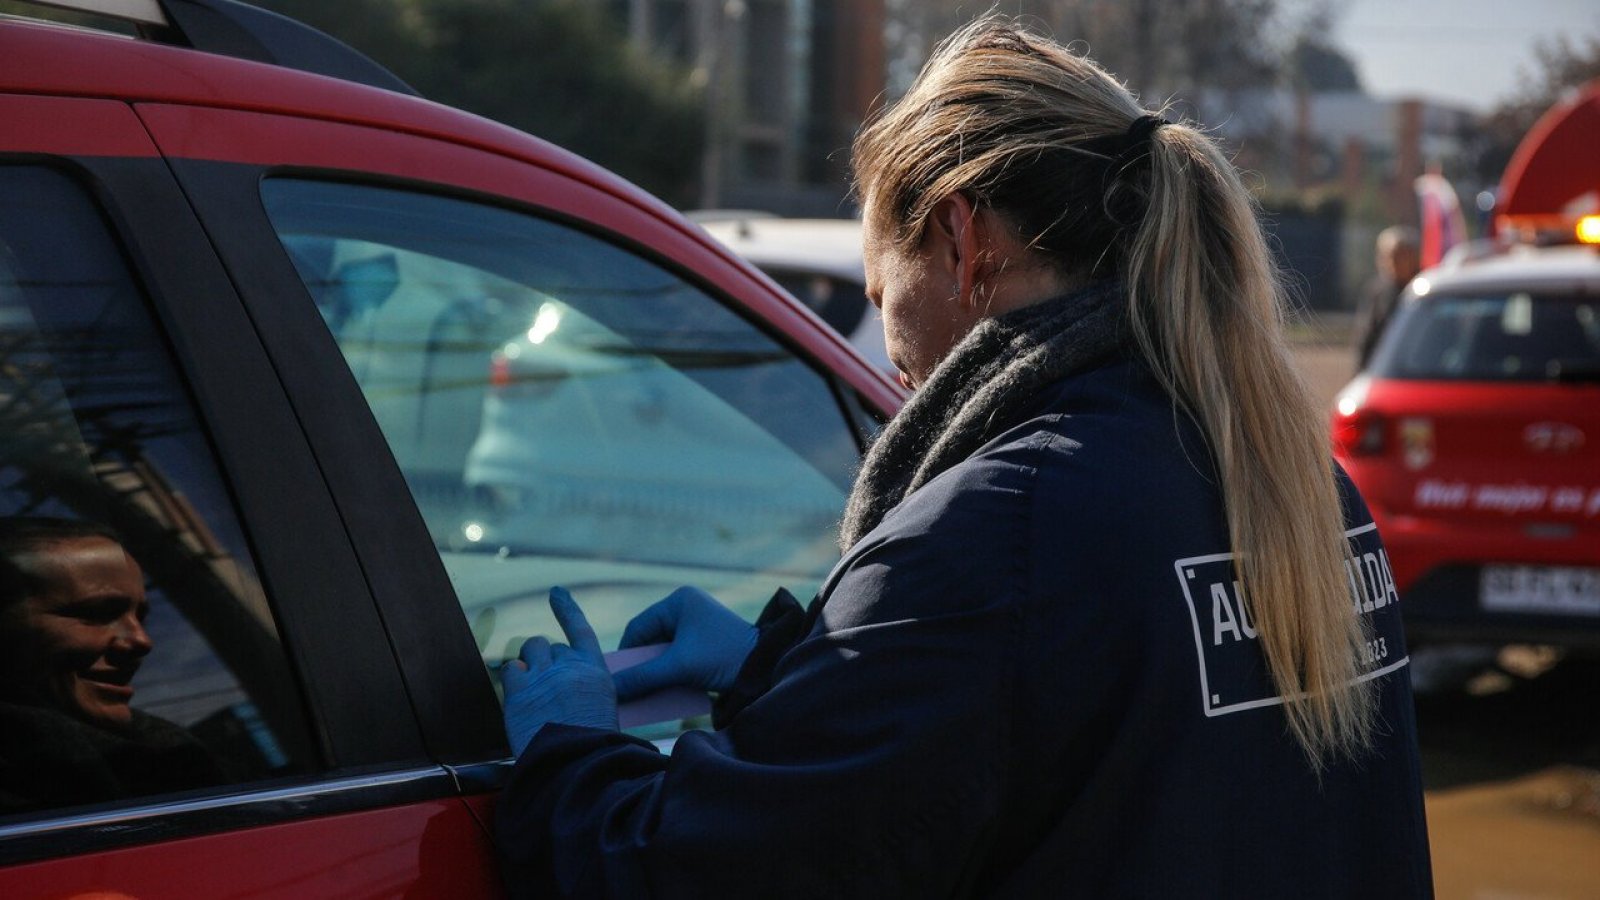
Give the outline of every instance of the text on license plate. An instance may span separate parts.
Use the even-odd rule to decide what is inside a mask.
[[[1485,611],[1575,615],[1600,617],[1600,569],[1575,567],[1504,566],[1485,566],[1481,573],[1480,600]]]

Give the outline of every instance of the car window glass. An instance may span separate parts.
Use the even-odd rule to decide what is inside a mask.
[[[846,336],[852,335],[865,319],[869,308],[864,287],[861,283],[818,273],[768,267],[765,271],[787,291],[807,305],[835,330]]]
[[[1600,301],[1582,296],[1513,292],[1479,296],[1432,296],[1413,303],[1380,348],[1374,363],[1375,372],[1386,377],[1418,379],[1429,378],[1491,380],[1539,380],[1577,375],[1590,378],[1600,374]]]
[[[547,589],[559,583],[573,590],[609,650],[631,616],[683,583],[702,585],[751,618],[779,585],[807,597],[838,558],[834,531],[860,451],[828,380],[721,302],[662,267],[571,227],[505,209],[396,189],[274,178],[262,187],[270,218],[354,373],[425,517],[487,663],[496,664],[532,633],[559,634],[545,604]]]
[[[232,784],[309,770],[311,754],[303,713],[271,612],[201,428],[139,290],[95,206],[67,175],[37,166],[0,166],[0,354],[0,816]]]

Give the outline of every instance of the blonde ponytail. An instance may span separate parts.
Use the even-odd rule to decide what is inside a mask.
[[[1239,580],[1278,691],[1285,698],[1289,726],[1315,764],[1356,751],[1369,741],[1373,704],[1370,686],[1356,683],[1364,634],[1342,571],[1349,551],[1324,422],[1296,368],[1285,335],[1283,290],[1246,190],[1212,141],[1190,127],[1163,126],[1152,137],[1147,211],[1126,255],[1132,329],[1149,366],[1206,434],[1219,472]]]

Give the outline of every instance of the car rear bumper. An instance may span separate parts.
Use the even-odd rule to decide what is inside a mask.
[[[1401,591],[1401,606],[1409,640],[1416,642],[1432,641],[1500,643],[1536,643],[1600,649],[1600,616],[1540,614],[1485,610],[1480,600],[1483,564],[1442,564],[1431,569],[1414,583]]]
[[[1435,518],[1383,517],[1379,524],[1395,573],[1408,635],[1412,640],[1468,641],[1498,643],[1528,642],[1600,647],[1600,610],[1588,609],[1574,613],[1529,612],[1485,608],[1483,580],[1485,569],[1493,565],[1600,569],[1600,534],[1590,522],[1542,532],[1519,521],[1466,523]]]

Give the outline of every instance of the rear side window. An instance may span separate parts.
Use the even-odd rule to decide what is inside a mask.
[[[1455,379],[1505,381],[1592,379],[1600,375],[1600,297],[1510,292],[1472,296],[1429,296],[1413,301],[1380,346],[1373,368],[1379,376],[1404,379]]]
[[[486,663],[496,664],[532,633],[560,634],[544,601],[550,585],[571,587],[608,649],[632,616],[682,583],[699,584],[752,617],[778,585],[809,595],[838,558],[834,531],[860,451],[855,432],[826,378],[716,298],[652,261],[566,225],[501,208],[402,190],[275,178],[262,186],[269,217],[350,366],[429,526]]]
[[[298,696],[271,612],[200,425],[140,291],[96,207],[74,181],[57,171],[35,167],[0,167],[0,398],[0,817],[218,787],[309,770],[312,750]]]
[[[863,284],[823,274],[770,268],[766,272],[788,292],[803,302],[836,331],[847,336],[851,336],[866,318],[869,305]]]

